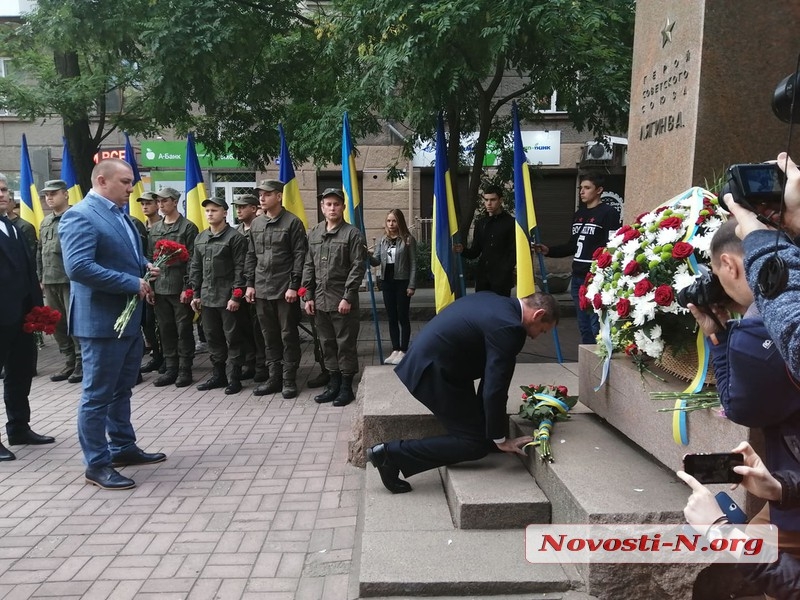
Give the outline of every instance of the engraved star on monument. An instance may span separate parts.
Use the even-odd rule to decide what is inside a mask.
[[[672,41],[672,32],[675,25],[675,21],[670,21],[669,17],[667,17],[665,25],[661,32],[662,38],[662,48],[665,47],[667,43]]]

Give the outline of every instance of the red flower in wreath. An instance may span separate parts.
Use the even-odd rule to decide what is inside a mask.
[[[628,264],[626,264],[623,270],[624,275],[629,276],[634,275],[639,272],[640,268],[640,264],[635,260],[631,260]]]
[[[672,254],[673,258],[679,259],[683,259],[687,258],[692,255],[694,251],[694,247],[690,244],[685,242],[676,242],[673,247]]]
[[[639,230],[633,229],[629,229],[623,236],[623,242],[628,242],[635,239],[639,238],[641,234],[640,234]]]
[[[630,311],[631,303],[629,299],[625,298],[620,298],[617,303],[616,309],[617,313],[620,318],[625,318],[629,315]]]
[[[592,301],[592,304],[595,309],[600,309],[602,305],[602,300],[601,296],[598,292],[594,297]]]
[[[659,223],[658,227],[661,229],[670,228],[678,229],[682,226],[683,222],[681,218],[677,217],[667,217]]]
[[[612,255],[606,252],[604,252],[597,257],[596,261],[599,268],[606,268],[610,266],[612,262]]]
[[[634,287],[634,297],[642,297],[654,288],[652,284],[648,279],[643,279],[636,283]]]
[[[593,253],[592,258],[593,260],[597,260],[602,254],[605,250],[605,247],[601,247],[596,249]]]
[[[661,285],[656,288],[655,293],[654,300],[658,306],[668,306],[672,304],[674,300],[674,293],[672,287],[668,285]]]

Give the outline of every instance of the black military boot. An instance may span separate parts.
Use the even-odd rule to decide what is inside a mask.
[[[257,386],[252,393],[257,396],[261,396],[276,393],[282,391],[282,364],[279,362],[274,362],[269,364],[269,378],[264,384]]]
[[[314,398],[314,401],[318,403],[324,403],[331,402],[338,396],[342,382],[342,373],[339,371],[332,371],[330,374],[330,379],[322,393]]]
[[[253,379],[256,373],[255,362],[248,362],[242,370],[241,376],[240,380],[246,380]]]
[[[205,381],[196,386],[196,390],[203,391],[226,387],[228,384],[228,380],[225,373],[225,366],[223,362],[222,364],[214,364],[211,376]]]
[[[323,366],[321,372],[318,376],[309,379],[307,383],[308,388],[312,389],[322,387],[328,384],[330,379],[330,375],[328,371]]]
[[[298,394],[298,390],[296,382],[296,375],[298,368],[298,364],[284,364],[283,373],[282,394],[283,398],[288,399],[295,398]]]
[[[152,384],[156,387],[161,387],[174,384],[178,376],[178,371],[176,367],[167,367],[166,371],[156,379]]]
[[[353,381],[355,374],[342,374],[342,380],[339,392],[335,399],[333,401],[333,406],[340,407],[346,406],[354,400]]]
[[[175,386],[179,388],[186,387],[192,384],[193,379],[192,372],[191,368],[187,368],[179,368],[177,377],[175,381]]]
[[[238,394],[243,388],[241,383],[242,373],[242,369],[241,365],[233,365],[231,369],[229,380],[229,384],[225,387],[224,394]]]

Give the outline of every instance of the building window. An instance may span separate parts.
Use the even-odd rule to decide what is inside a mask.
[[[560,113],[567,112],[567,110],[563,103],[559,103],[558,98],[558,92],[553,90],[553,93],[548,96],[544,96],[537,100],[535,107],[538,112],[543,113]]]
[[[13,71],[13,64],[12,59],[0,57],[0,77],[4,78],[10,75]],[[8,110],[0,108],[0,116],[10,116],[15,114]]]

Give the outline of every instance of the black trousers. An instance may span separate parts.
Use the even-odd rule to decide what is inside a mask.
[[[22,323],[18,322],[10,326],[0,326],[0,365],[4,367],[5,374],[3,382],[4,392],[4,400],[8,422],[6,428],[9,434],[24,433],[30,429],[29,424],[31,413],[29,399],[31,384],[35,369],[34,360],[36,351],[34,335],[25,333],[22,329]]]
[[[407,293],[409,279],[399,280],[390,276],[381,281],[381,289],[389,323],[389,330],[393,351],[399,350],[404,352],[408,350],[410,339],[410,299]]]

